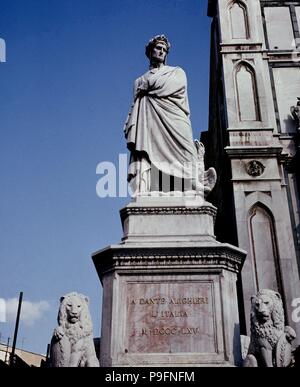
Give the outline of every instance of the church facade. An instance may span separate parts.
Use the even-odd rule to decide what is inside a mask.
[[[209,130],[201,135],[206,148],[206,159],[207,165],[216,167],[219,181],[208,199],[218,207],[216,234],[218,241],[233,243],[248,252],[238,284],[240,322],[242,334],[249,334],[251,296],[259,290],[266,288],[276,290],[282,295],[286,317],[286,323],[296,330],[298,344],[300,339],[300,323],[293,321],[293,311],[300,296],[300,229],[299,220],[300,198],[299,159],[300,93],[300,1],[242,0],[208,0],[208,14],[212,19]]]

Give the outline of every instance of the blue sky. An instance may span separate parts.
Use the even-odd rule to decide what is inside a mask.
[[[71,291],[77,291],[89,296],[95,336],[100,336],[101,286],[91,259],[92,253],[110,244],[118,243],[122,236],[119,211],[131,198],[99,198],[96,194],[96,185],[99,178],[96,173],[98,162],[109,161],[118,165],[119,154],[127,153],[123,127],[132,99],[133,81],[147,70],[148,62],[144,54],[144,46],[152,36],[163,33],[168,36],[172,45],[167,64],[181,66],[187,72],[192,123],[195,138],[199,137],[200,131],[207,129],[209,76],[210,19],[206,16],[207,4],[206,0],[0,0],[0,38],[5,39],[7,50],[6,63],[0,63],[0,126],[1,130],[0,153],[0,298],[7,300],[7,322],[0,322],[1,342],[13,337],[16,301],[20,291],[24,291],[24,309],[18,337],[18,346],[34,352],[44,353],[55,326],[60,296]]]

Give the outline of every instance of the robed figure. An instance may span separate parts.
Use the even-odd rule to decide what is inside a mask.
[[[163,35],[159,35],[150,40],[146,48],[146,54],[150,61],[150,70],[135,81],[134,88],[134,101],[124,128],[128,148],[131,152],[128,174],[128,179],[136,195],[152,191],[153,180],[151,171],[156,170],[168,176],[184,181],[185,186],[200,193],[204,191],[204,168],[203,159],[204,147],[198,141],[195,145],[192,131],[187,91],[187,81],[185,71],[179,67],[172,67],[165,64],[170,45],[167,38]]]

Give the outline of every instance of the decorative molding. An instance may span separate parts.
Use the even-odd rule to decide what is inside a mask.
[[[195,248],[191,247],[163,248],[127,248],[117,249],[111,248],[95,254],[93,259],[99,275],[101,277],[108,271],[119,269],[121,270],[125,269],[156,270],[154,269],[174,270],[179,269],[183,272],[199,268],[208,268],[212,270],[219,270],[226,269],[236,273],[240,272],[246,256],[246,252],[242,251],[237,251],[229,246],[216,246],[210,247],[203,247]]]
[[[249,147],[243,146],[237,146],[233,147],[228,145],[225,149],[225,150],[229,157],[233,158],[235,157],[239,158],[257,157],[261,158],[265,157],[269,158],[270,157],[277,157],[281,155],[283,148],[282,146],[253,146]]]
[[[121,210],[120,209],[121,219],[125,219],[127,217],[131,215],[192,215],[196,214],[197,215],[201,215],[206,214],[214,217],[215,219],[217,213],[217,209],[212,206],[207,206],[203,205],[198,207],[179,207],[173,206],[165,207],[154,207],[156,206],[148,207],[144,206],[136,207],[126,207]]]
[[[256,192],[258,192],[262,194],[264,194],[270,197],[272,197],[272,192],[270,191],[266,191],[260,190],[262,191],[244,191],[245,196],[247,196]]]
[[[262,44],[260,43],[243,42],[237,41],[239,42],[231,43],[220,43],[221,49],[220,53],[224,55],[225,54],[234,54],[243,52],[247,52],[248,54],[253,53],[264,53],[267,51],[262,48]]]
[[[253,177],[257,177],[262,175],[264,173],[265,167],[260,161],[256,160],[252,160],[248,162],[245,167],[246,167],[247,174]]]
[[[289,4],[288,5],[292,4],[299,5],[299,0],[260,0],[262,6],[283,6],[285,2]]]
[[[235,47],[239,46],[243,47],[244,46],[248,47],[248,46],[258,50],[261,51],[267,52],[267,50],[263,49],[263,46],[261,42],[251,42],[243,40],[232,43],[234,42],[227,43],[229,42],[224,42],[220,43],[220,47],[222,48],[226,48],[226,47],[234,49]]]
[[[274,133],[274,128],[272,127],[266,127],[252,128],[254,127],[243,128],[236,126],[238,127],[228,127],[227,130],[229,132],[239,132],[243,133],[246,132],[250,132],[254,134],[254,136],[256,132],[270,132],[271,136],[273,134],[275,137],[277,134],[278,133]]]
[[[289,66],[290,67],[299,67],[300,53],[294,49],[292,50],[285,50],[268,51],[266,54],[264,51],[264,59],[267,59],[270,63],[271,64],[275,65],[276,64],[280,65],[281,64],[285,67]]]

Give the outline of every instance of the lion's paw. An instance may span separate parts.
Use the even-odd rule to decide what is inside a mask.
[[[57,326],[59,327],[55,328],[53,335],[57,340],[59,340],[63,337],[65,333],[62,327],[61,326]]]

